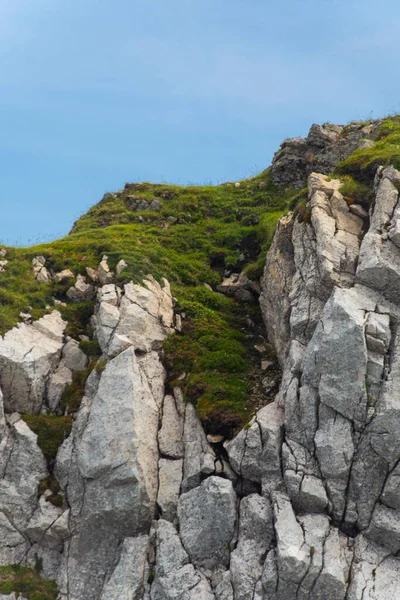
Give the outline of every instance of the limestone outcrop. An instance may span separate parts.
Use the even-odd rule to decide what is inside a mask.
[[[6,333],[5,337],[0,339],[0,385],[3,391],[5,408],[7,412],[20,411],[18,412],[36,413],[40,411],[45,395],[47,380],[56,369],[60,362],[63,345],[63,336],[66,324],[58,311],[54,311],[31,325],[23,323]]]
[[[340,586],[338,578],[328,598],[384,598],[384,592],[368,581],[368,560],[372,560],[375,575],[380,551],[384,557],[395,556],[399,550],[399,506],[396,499],[399,441],[396,406],[399,304],[399,250],[393,240],[397,225],[398,192],[396,186],[400,174],[391,167],[378,172],[376,180],[376,200],[371,209],[369,221],[350,212],[340,193],[340,183],[315,174],[309,176],[310,223],[299,223],[294,215],[288,215],[277,231],[277,237],[268,257],[262,284],[262,306],[270,337],[275,342],[284,331],[284,342],[276,345],[284,368],[281,388],[276,402],[284,411],[284,436],[282,448],[282,471],[286,496],[284,502],[293,511],[297,522],[323,517],[339,540],[336,550],[336,574],[340,556],[346,556],[339,572],[345,573]],[[305,573],[293,584],[300,585],[298,591],[280,592],[279,584],[271,598],[297,598],[311,571],[306,569],[307,557],[301,558],[305,545],[297,543],[295,572]],[[277,314],[270,308],[279,291],[285,311]],[[286,255],[277,255],[278,239],[287,236]],[[391,577],[395,581],[399,566],[397,559],[389,558]],[[314,585],[305,597],[320,598],[318,586]],[[279,536],[276,522],[278,543],[277,576],[280,582]],[[349,587],[345,568],[352,563]],[[277,263],[282,269],[284,277],[277,278]],[[395,596],[400,591],[395,583]],[[341,546],[345,555],[337,553]],[[295,531],[294,523],[288,534]],[[348,551],[354,559],[346,558]],[[327,593],[327,582],[322,589]]]

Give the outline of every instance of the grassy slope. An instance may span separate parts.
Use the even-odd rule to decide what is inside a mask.
[[[253,368],[242,324],[246,311],[256,320],[260,318],[257,308],[242,307],[232,300],[207,289],[203,283],[216,287],[225,269],[246,270],[255,280],[261,273],[266,251],[272,239],[277,219],[292,206],[298,205],[300,216],[304,213],[306,198],[297,190],[285,190],[272,185],[269,170],[238,184],[229,183],[218,186],[180,186],[144,183],[126,185],[124,190],[116,194],[108,194],[76,223],[71,234],[55,242],[25,249],[9,248],[6,272],[0,274],[0,330],[4,332],[19,322],[19,312],[31,306],[34,319],[46,312],[46,305],[53,305],[52,297],[64,299],[68,285],[38,284],[32,276],[31,259],[41,253],[55,271],[69,267],[75,274],[84,273],[87,266],[95,268],[105,252],[112,267],[123,257],[129,267],[120,277],[120,283],[132,279],[139,282],[148,272],[159,278],[165,276],[169,279],[180,310],[186,313],[183,333],[172,337],[166,344],[166,362],[173,379],[183,371],[189,374],[182,383],[188,398],[196,403],[200,417],[211,426],[224,420],[235,428],[244,423],[252,407],[251,395]],[[350,158],[339,164],[334,174],[345,181],[342,190],[349,202],[360,202],[367,206],[371,200],[371,183],[377,166],[381,164],[400,166],[400,117],[391,117],[384,120],[377,135],[378,140],[374,147],[356,151]],[[69,305],[61,310],[69,323],[67,332],[76,337],[80,333],[91,333],[88,323],[94,306],[89,303]],[[126,199],[131,195],[150,201],[156,198],[163,203],[159,212],[134,212],[129,210]]]
[[[260,318],[258,308],[240,307],[235,301],[207,289],[203,283],[216,287],[225,269],[241,270],[245,267],[252,278],[260,275],[266,251],[271,242],[277,221],[298,195],[298,190],[284,190],[271,185],[269,172],[265,171],[256,177],[240,182],[240,186],[230,183],[218,186],[184,187],[144,183],[127,185],[124,191],[116,195],[108,194],[76,223],[70,235],[55,242],[26,249],[9,249],[7,271],[0,276],[0,327],[4,331],[16,324],[20,311],[32,306],[34,318],[44,313],[46,304],[53,305],[52,296],[64,299],[68,285],[40,284],[34,281],[31,270],[31,259],[41,253],[55,271],[69,267],[75,274],[84,273],[87,266],[96,267],[103,254],[107,254],[112,268],[122,257],[129,266],[120,277],[120,283],[131,279],[139,281],[150,272],[157,278],[165,276],[170,280],[174,294],[178,300],[178,308],[186,313],[183,334],[172,336],[166,345],[167,362],[172,375],[185,371],[191,374],[182,382],[189,398],[197,403],[200,416],[210,424],[223,420],[233,428],[241,425],[248,419],[253,371],[242,325],[245,313],[252,312],[254,319]],[[70,304],[62,310],[69,323],[69,334],[90,333],[87,325],[93,306],[85,303],[78,305]],[[159,212],[135,212],[128,210],[125,200],[131,194],[147,200],[160,199],[163,206]]]

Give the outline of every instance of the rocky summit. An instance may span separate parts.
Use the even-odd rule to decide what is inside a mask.
[[[398,116],[347,125],[313,125],[306,139],[285,140],[267,170],[251,179],[204,187],[128,183],[123,190],[108,194],[76,223],[68,237],[35,248],[0,248],[0,598],[6,600],[395,600],[400,596],[400,120]]]

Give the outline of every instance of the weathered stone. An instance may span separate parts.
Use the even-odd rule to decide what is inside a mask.
[[[62,353],[62,362],[64,366],[72,371],[80,371],[84,370],[87,366],[88,362],[88,358],[85,353],[81,350],[77,341],[71,339],[67,343],[63,348]]]
[[[274,156],[271,169],[273,182],[281,185],[302,187],[308,175],[317,169],[321,173],[330,173],[338,163],[349,156],[363,143],[373,141],[368,138],[372,137],[381,123],[376,120],[371,127],[360,125],[343,127],[331,124],[318,125],[314,124],[305,139],[300,138],[286,139]]]
[[[104,285],[98,290],[97,297],[99,303],[105,302],[114,306],[118,306],[120,299],[120,290],[115,285],[110,283]]]
[[[170,458],[182,458],[184,454],[183,435],[183,420],[176,409],[175,400],[172,396],[165,396],[163,403],[162,426],[158,434],[158,441],[160,453]]]
[[[87,274],[92,281],[94,282],[98,281],[99,275],[98,271],[92,268],[88,267],[86,269]]]
[[[45,266],[47,260],[42,256],[36,256],[32,261],[34,276],[36,280],[40,283],[48,283],[52,280],[51,275]]]
[[[351,466],[354,453],[354,444],[352,436],[352,423],[328,407],[321,405],[319,413],[319,428],[316,433],[315,438],[316,451],[323,478],[326,482],[329,497],[333,505],[333,512],[336,519],[340,520],[343,516],[346,501],[345,494],[348,483]]]
[[[144,535],[134,538],[125,538],[123,542],[121,554],[119,561],[113,572],[112,576],[105,585],[99,600],[141,600],[143,596],[145,568],[147,563],[148,537]]]
[[[394,302],[398,301],[400,286],[400,251],[396,244],[397,238],[397,216],[396,211],[398,207],[398,190],[392,181],[393,177],[390,168],[383,171],[377,192],[374,210],[371,219],[370,229],[365,236],[361,246],[357,274],[358,279],[364,284],[381,291],[390,300]],[[389,239],[381,233],[388,229]]]
[[[148,381],[154,398],[159,409],[161,408],[164,397],[164,385],[167,375],[164,367],[157,352],[153,351],[137,357],[141,368],[144,372]],[[178,410],[180,405],[179,405],[175,388],[174,393],[175,399]]]
[[[103,258],[98,267],[99,280],[102,285],[108,284],[112,282],[114,275],[111,271],[107,261],[108,261],[108,257],[107,256],[103,256]]]
[[[66,323],[62,320],[61,315],[58,311],[54,311],[31,325],[21,324],[17,327],[7,332],[4,338],[0,338],[0,383],[4,396],[4,405],[7,412],[17,411],[31,413],[39,412],[43,404],[47,378],[56,368],[60,359],[62,344],[62,338]]]
[[[149,206],[150,206],[150,209],[154,211],[158,211],[161,209],[162,205],[161,201],[157,199],[153,199]]]
[[[240,504],[238,545],[231,555],[230,568],[235,600],[246,600],[254,597],[257,582],[261,579],[263,559],[274,537],[272,508],[269,502],[263,497],[253,494],[243,499]]]
[[[0,512],[12,517],[12,525],[20,532],[25,529],[36,508],[38,483],[48,475],[46,464],[43,454],[37,444],[37,437],[23,420],[19,418],[11,427],[11,448],[0,483]],[[7,540],[0,537],[0,546],[7,545]]]
[[[75,277],[72,271],[68,269],[65,269],[60,272],[56,273],[53,278],[53,279],[55,283],[61,283],[67,281],[67,280]]]
[[[159,486],[157,499],[157,503],[161,512],[162,518],[169,521],[173,521],[176,517],[177,511],[177,507],[182,479],[183,461],[181,460],[170,460],[162,458],[159,461]]]
[[[79,599],[96,598],[101,589],[105,573],[114,562],[119,544],[125,537],[135,537],[148,529],[155,512],[157,489],[157,444],[158,410],[145,376],[141,370],[133,350],[128,349],[109,362],[102,374],[98,390],[90,406],[83,404],[73,429],[73,453],[68,463],[68,452],[64,460],[68,469],[67,473],[58,461],[57,471],[67,489],[72,518],[72,529],[75,533],[71,539],[64,569],[71,595]]]
[[[29,522],[25,530],[26,533],[31,541],[35,542],[39,542],[47,535],[47,537],[51,538],[51,528],[63,513],[63,509],[55,506],[50,502],[47,499],[46,495],[44,493],[39,500],[38,507]]]
[[[122,259],[117,263],[116,268],[116,275],[119,276],[128,266],[126,262]]]
[[[229,546],[234,536],[236,521],[236,508],[237,500],[230,481],[216,477],[209,477],[198,487],[180,496],[178,507],[178,515],[182,542],[190,557],[193,564],[209,568],[227,564],[229,560]]]
[[[148,202],[144,199],[134,195],[129,195],[125,197],[125,202],[129,210],[136,211],[145,211],[150,210],[150,206]]]
[[[383,490],[381,499],[384,504],[389,507],[400,511],[400,463],[398,463],[391,473],[387,479],[385,486]]]
[[[58,409],[64,392],[68,385],[72,384],[72,371],[65,366],[60,366],[50,377],[47,386],[47,404],[52,412],[56,412]]]
[[[364,600],[385,600],[399,597],[400,591],[400,561],[390,556],[388,551],[381,547],[369,541],[362,536],[357,536],[355,543],[355,559],[352,564],[350,582],[346,600],[358,600],[361,598]]]
[[[380,505],[378,505],[375,509],[369,529],[366,531],[366,535],[378,544],[387,548],[394,554],[398,553],[400,549],[400,511]]]
[[[277,538],[277,556],[280,587],[284,589],[293,585],[299,585],[308,571],[310,559],[310,548],[305,542],[303,530],[295,517],[289,498],[281,493],[277,493],[274,498],[275,529]]]
[[[204,432],[198,419],[193,405],[187,404],[186,406],[184,428],[184,463],[183,474],[182,491],[186,492],[200,484],[204,474],[211,474],[214,470],[215,457],[214,452],[208,443]]]
[[[189,563],[189,558],[173,525],[166,521],[160,520],[155,524],[156,540],[156,565],[154,582],[151,588],[151,600],[173,600],[180,598],[183,600],[213,600],[214,596],[208,583],[202,575],[194,569],[193,565]]]
[[[107,302],[101,302],[97,315],[96,334],[99,344],[104,354],[109,354],[109,348],[110,342],[118,325],[120,318],[120,312],[117,306],[115,306]]]
[[[77,275],[76,281],[74,286],[70,287],[66,294],[69,299],[76,302],[92,300],[95,295],[95,290],[93,285],[86,283],[85,277],[80,274]]]
[[[366,219],[368,216],[368,214],[361,205],[355,204],[353,204],[349,206],[351,212],[357,216],[363,219]]]
[[[216,585],[215,590],[215,596],[216,600],[234,600],[234,593],[232,585],[229,571],[224,573],[221,581]]]
[[[245,478],[262,484],[271,491],[276,487],[281,479],[281,469],[280,456],[283,433],[284,414],[277,403],[271,403],[259,411],[251,421],[249,429],[244,429],[232,440],[224,444],[227,451],[231,465],[238,474]]]

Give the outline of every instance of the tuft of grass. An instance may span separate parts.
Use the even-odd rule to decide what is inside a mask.
[[[341,178],[343,182],[340,191],[349,205],[355,204],[359,204],[368,209],[374,198],[374,192],[372,187],[353,178],[348,175],[346,175]]]
[[[192,287],[181,291],[177,309],[185,314],[182,333],[169,336],[164,345],[165,361],[172,385],[180,384],[187,399],[196,405],[197,412],[207,432],[230,434],[242,426],[248,417],[248,403],[251,396],[252,371],[253,366],[247,351],[245,334],[242,330],[241,320],[250,307],[243,308],[232,299],[207,289]],[[176,380],[182,373],[186,373],[185,380]]]
[[[340,163],[335,170],[335,175],[339,176],[348,175],[357,181],[368,185],[372,184],[377,167],[393,165],[395,168],[400,169],[400,116],[398,115],[384,119],[380,126],[376,135],[377,140],[375,144],[372,148],[358,149],[348,158]]]
[[[0,593],[6,595],[14,592],[18,597],[22,596],[30,600],[57,600],[58,592],[57,585],[55,581],[43,579],[40,574],[39,564],[37,570],[14,564],[0,567]]]
[[[47,500],[54,505],[61,507],[63,504],[63,499],[60,494],[61,490],[60,484],[54,476],[51,476],[46,479],[40,481],[38,488],[38,495],[41,496],[48,488],[52,492],[52,496],[48,496]]]
[[[86,382],[95,365],[95,361],[92,361],[86,369],[81,371],[77,371],[73,373],[73,380],[71,384],[67,386],[63,393],[60,406],[70,414],[75,413],[79,410],[85,389]]]
[[[76,339],[81,335],[85,335],[92,337],[93,332],[90,323],[90,319],[94,311],[95,303],[91,301],[86,301],[84,302],[77,302],[70,303],[66,306],[59,306],[55,307],[61,312],[63,318],[68,324],[66,330],[66,334]],[[65,300],[65,297],[57,291],[54,296]]]
[[[55,459],[59,448],[63,442],[65,438],[69,436],[72,426],[72,417],[68,416],[40,415],[21,414],[22,419],[26,422],[29,427],[38,437],[37,441],[50,467],[50,471]]]

